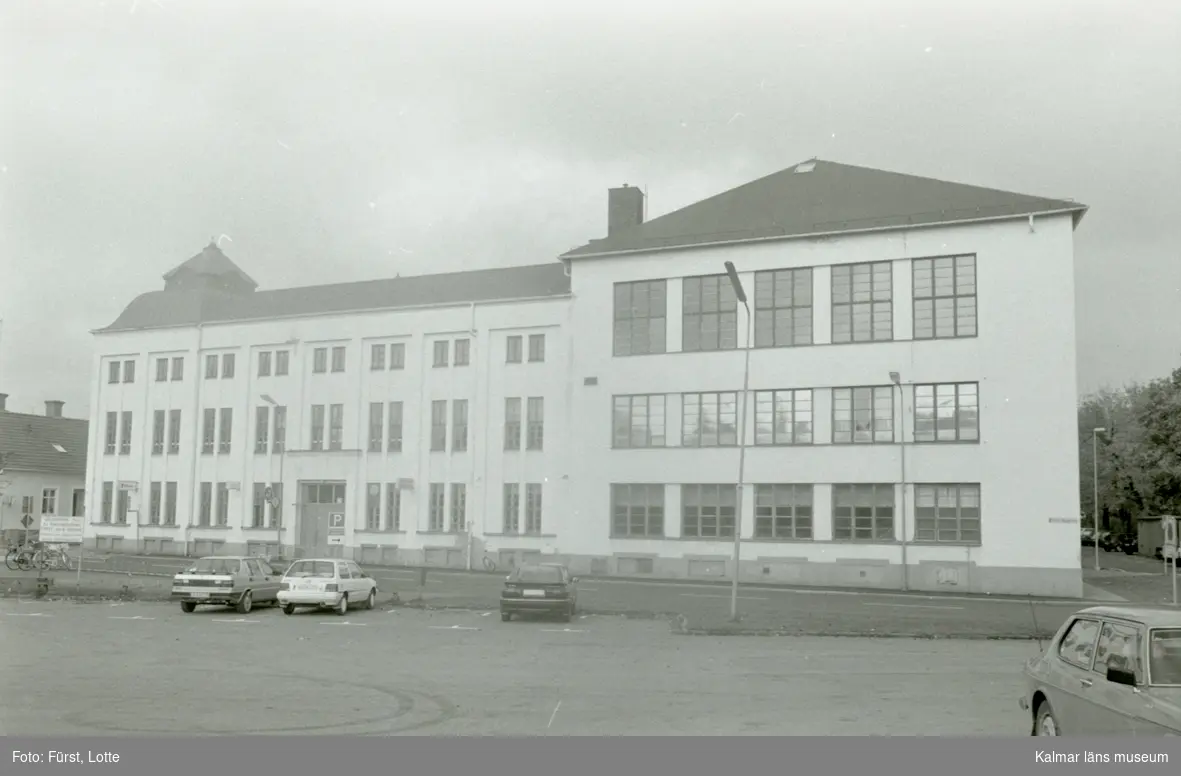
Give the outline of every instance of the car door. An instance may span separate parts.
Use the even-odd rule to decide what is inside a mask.
[[[254,560],[260,576],[256,581],[256,589],[261,590],[262,600],[271,601],[276,599],[280,581],[280,575],[265,561],[261,559]]]
[[[1106,619],[1102,622],[1092,670],[1094,684],[1081,711],[1086,717],[1085,727],[1088,734],[1122,736],[1137,735],[1144,712],[1144,698],[1140,689],[1108,681],[1106,675],[1109,666],[1131,671],[1137,675],[1137,684],[1142,684],[1144,673],[1140,656],[1144,642],[1142,628],[1131,622]]]
[[[247,563],[243,558],[238,561],[238,569],[233,575],[233,588],[235,595],[241,595],[248,588],[252,585],[252,572]]]
[[[349,597],[350,605],[355,605],[356,601],[356,593],[353,579],[346,562],[341,561],[336,563],[336,568],[340,590],[346,593]]]
[[[1051,705],[1063,735],[1075,736],[1090,734],[1088,726],[1093,724],[1093,713],[1086,707],[1091,701],[1095,681],[1091,670],[1094,662],[1095,649],[1101,629],[1101,620],[1091,617],[1075,617],[1064,633],[1055,650],[1051,668],[1048,673],[1047,682]]]
[[[371,589],[375,584],[371,577],[364,572],[355,561],[350,561],[348,564],[358,591],[358,595],[362,599],[367,598]]]

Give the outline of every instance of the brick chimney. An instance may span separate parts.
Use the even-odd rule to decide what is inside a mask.
[[[9,395],[5,393],[0,393],[0,411],[6,411],[6,401]]]
[[[640,225],[644,219],[644,195],[639,188],[631,187],[625,183],[622,187],[609,189],[608,226],[608,237]]]
[[[46,410],[45,415],[52,418],[61,418],[64,404],[64,401],[54,400],[45,401]]]

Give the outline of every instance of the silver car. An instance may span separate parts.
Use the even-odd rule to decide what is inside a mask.
[[[1024,668],[1026,688],[1019,704],[1029,717],[1031,735],[1175,736],[1181,733],[1181,610],[1146,607],[1100,606],[1085,609],[1068,618],[1039,657],[1031,659]]]
[[[198,605],[214,605],[235,607],[240,613],[249,613],[255,604],[275,605],[280,583],[280,576],[263,558],[240,556],[214,556],[198,559],[194,565],[173,577],[172,598],[179,601],[184,613],[192,613]]]
[[[293,614],[297,607],[329,608],[344,616],[351,605],[373,610],[375,606],[377,593],[377,581],[363,571],[355,561],[328,558],[324,559],[301,559],[294,562],[283,576],[278,594],[278,602],[285,614]]]

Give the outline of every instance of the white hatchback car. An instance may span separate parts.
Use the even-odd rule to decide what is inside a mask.
[[[285,614],[290,615],[299,607],[331,608],[343,616],[353,604],[369,610],[375,607],[378,583],[353,561],[337,559],[300,559],[291,564],[283,576],[277,596],[279,604]]]

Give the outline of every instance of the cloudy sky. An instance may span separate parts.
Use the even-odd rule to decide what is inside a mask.
[[[63,399],[69,416],[86,413],[93,328],[108,325],[137,293],[162,287],[161,275],[223,233],[222,248],[265,288],[544,261],[605,232],[606,188],[626,182],[649,189],[649,218],[812,157],[1085,202],[1093,208],[1076,234],[1081,389],[1164,375],[1181,361],[1181,4],[1173,0],[926,2],[907,0],[779,2],[672,0],[465,3],[432,0],[428,11],[405,12],[410,3],[266,0],[30,0],[0,5],[0,390],[11,394],[9,409],[41,412],[45,398]]]

